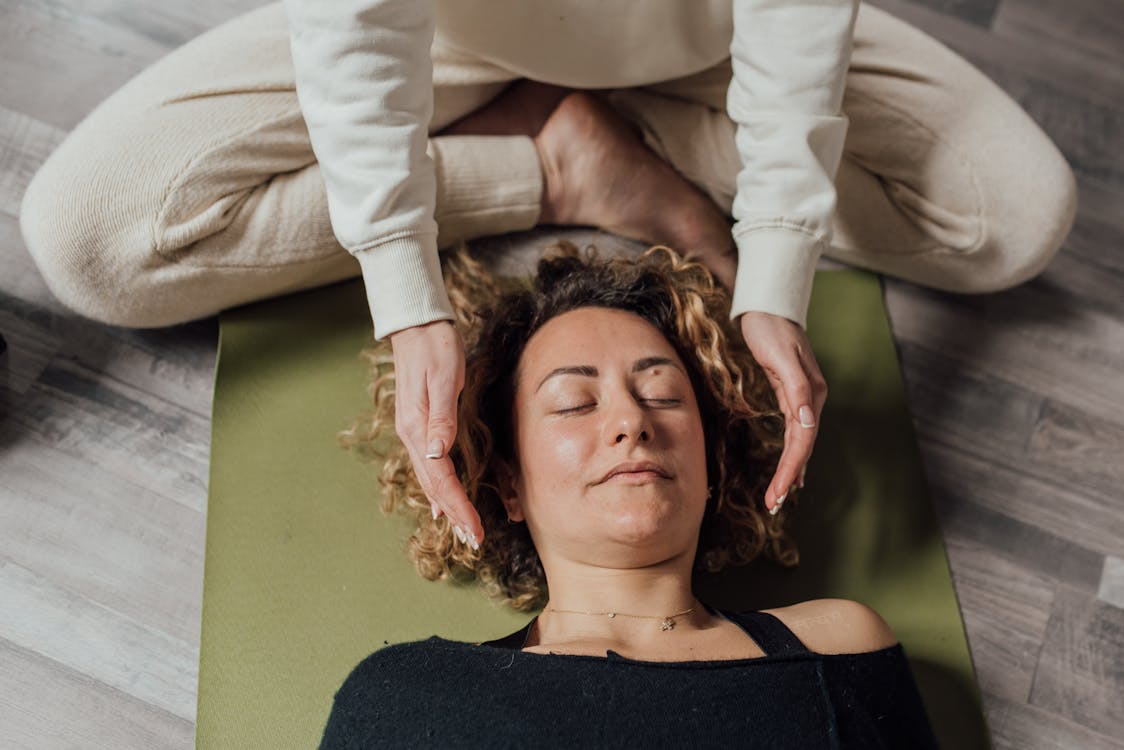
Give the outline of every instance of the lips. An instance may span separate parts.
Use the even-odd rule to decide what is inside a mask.
[[[652,472],[666,479],[671,479],[670,475],[661,465],[648,461],[642,461],[638,462],[627,462],[619,464],[613,468],[605,475],[601,478],[600,484],[619,474],[647,472]]]

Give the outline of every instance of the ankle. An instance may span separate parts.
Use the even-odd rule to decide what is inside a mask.
[[[574,90],[567,88],[526,79],[522,79],[513,83],[492,100],[443,128],[435,135],[519,135],[536,136],[559,102]]]
[[[563,197],[561,167],[548,143],[539,136],[534,136],[532,140],[536,148],[543,177],[543,185],[539,219],[537,223],[542,224],[561,224],[566,223],[562,197]]]

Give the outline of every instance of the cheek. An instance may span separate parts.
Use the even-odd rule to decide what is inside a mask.
[[[697,481],[705,483],[707,479],[706,452],[706,436],[700,419],[697,415],[684,420],[678,427],[679,433],[682,437],[684,444],[688,446],[689,465],[692,477]]]
[[[590,449],[588,431],[564,424],[555,424],[547,428],[523,435],[520,448],[526,490],[533,494],[539,492],[559,492],[585,480],[584,468],[588,466]]]

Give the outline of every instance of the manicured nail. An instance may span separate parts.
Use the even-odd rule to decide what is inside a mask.
[[[438,509],[436,504],[431,503],[431,513],[434,520],[438,519],[439,513]]]
[[[807,406],[801,406],[798,412],[799,420],[802,427],[807,428],[811,428],[815,426],[814,416],[812,410]]]
[[[775,504],[771,510],[769,511],[770,515],[775,516],[779,511],[787,496],[787,492],[786,494],[782,495],[776,499]]]
[[[802,467],[798,480],[797,487],[801,489],[805,486],[806,465]]]
[[[435,439],[429,444],[425,458],[432,459],[441,458],[444,452],[444,447],[443,442],[439,439]]]
[[[475,551],[479,550],[479,545],[478,541],[473,532],[467,532],[468,543],[471,548]]]

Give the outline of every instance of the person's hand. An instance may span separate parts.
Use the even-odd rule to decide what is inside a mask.
[[[476,549],[483,538],[483,530],[478,513],[468,499],[448,454],[457,433],[457,402],[465,380],[465,358],[463,341],[450,321],[437,321],[391,333],[395,372],[395,428],[406,448],[421,486],[430,502],[434,519],[444,513],[452,523],[459,539]]]
[[[765,503],[771,514],[776,513],[792,488],[803,486],[805,468],[813,449],[818,430],[820,415],[827,396],[827,384],[821,372],[805,332],[799,325],[783,317],[768,313],[750,311],[740,317],[740,327],[747,346],[764,371],[776,394],[779,406],[786,419],[784,447],[776,472],[766,493]]]

